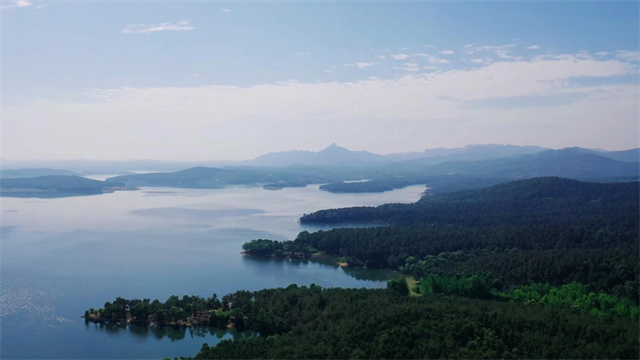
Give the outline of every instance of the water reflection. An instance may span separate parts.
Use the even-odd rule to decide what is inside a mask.
[[[128,334],[140,340],[145,340],[150,339],[161,340],[166,337],[172,342],[180,341],[188,337],[192,339],[197,338],[215,338],[219,340],[228,339],[245,339],[257,335],[255,331],[239,331],[233,328],[229,329],[221,329],[216,327],[202,326],[185,327],[163,326],[164,327],[150,326],[120,325],[108,323],[103,323],[95,324],[85,320],[85,327],[87,331],[92,331],[103,332],[109,336],[116,336]]]
[[[248,256],[243,256],[243,260],[248,266],[260,269],[264,269],[265,265],[271,265],[272,270],[283,270],[287,267],[295,268],[306,267],[312,264],[321,271],[328,270],[340,271],[349,276],[357,280],[368,281],[376,283],[385,282],[391,279],[395,279],[403,276],[396,271],[385,269],[368,269],[344,267],[337,265],[336,258],[330,257],[323,257],[308,259],[289,259],[267,258]]]

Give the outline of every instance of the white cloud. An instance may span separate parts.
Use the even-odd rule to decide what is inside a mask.
[[[611,54],[608,52],[596,52],[595,55],[600,56],[605,56]]]
[[[378,58],[382,60],[386,59],[386,56],[382,55],[379,55]]]
[[[493,52],[497,56],[502,59],[521,60],[524,58],[520,56],[509,56],[509,49],[516,46],[516,44],[511,44],[492,46],[486,45],[478,46],[474,46],[470,44],[466,44],[464,52],[467,54],[473,54],[479,52]]]
[[[391,54],[392,58],[396,60],[403,60],[408,58],[410,56],[406,54]]]
[[[529,50],[536,50],[541,49],[541,46],[539,45],[532,45],[526,48]]]
[[[3,157],[14,158],[105,156],[125,158],[140,157],[175,159],[216,159],[232,153],[238,158],[248,158],[270,151],[320,148],[333,140],[347,147],[373,150],[370,142],[383,139],[376,151],[406,151],[439,146],[460,146],[470,143],[514,143],[558,147],[573,146],[629,148],[638,146],[638,89],[636,84],[583,85],[573,80],[585,77],[606,79],[610,76],[636,74],[637,66],[619,59],[595,60],[576,54],[566,54],[527,61],[500,61],[476,68],[424,73],[413,72],[393,79],[368,79],[363,81],[306,83],[288,82],[241,87],[227,86],[121,88],[90,92],[90,101],[62,102],[45,101],[5,108],[3,124]],[[568,96],[579,95],[571,101],[551,106],[536,105],[502,108],[493,105],[496,101],[508,103],[515,98],[531,99]],[[413,69],[417,62],[406,62],[402,65]],[[361,132],[362,128],[370,129],[365,137]]]
[[[362,69],[375,65],[375,63],[359,62],[357,63],[343,64],[343,66],[348,67],[357,67],[358,69]]]
[[[133,25],[129,25],[120,32],[123,34],[149,34],[154,32],[167,31],[189,31],[195,29],[195,27],[189,25],[189,20],[183,20],[185,21],[180,21],[174,24],[167,22],[162,23],[154,25],[141,24]]]
[[[633,62],[640,61],[640,51],[639,51],[620,50],[616,52],[616,57],[625,61]]]
[[[442,59],[432,55],[423,53],[419,53],[419,54],[412,55],[415,56],[426,58],[429,63],[434,64],[446,64],[450,63],[450,61],[446,59]]]
[[[3,1],[3,5],[0,5],[0,10],[10,10],[16,8],[29,7],[33,5],[32,3],[26,0],[14,0],[7,4],[6,5],[7,1]]]
[[[374,63],[358,62],[360,63],[356,63],[356,67],[359,69],[363,69],[374,65],[376,64]]]
[[[494,60],[491,58],[486,57],[488,58],[475,58],[470,60],[471,63],[478,64],[489,64]]]
[[[336,71],[328,69],[323,70],[324,73],[335,73]]]
[[[312,55],[308,52],[295,52],[295,55],[298,56],[307,56]]]
[[[420,68],[418,64],[416,63],[403,63],[402,66],[398,67],[394,67],[394,69],[399,70],[411,72],[415,72],[420,70]]]
[[[415,54],[392,54],[391,56],[396,60],[405,60],[409,58],[416,57],[421,57],[426,59],[429,63],[434,64],[446,64],[450,63],[450,61],[446,59],[442,59],[437,57],[430,54],[422,53],[417,53]]]
[[[230,9],[225,9],[227,8],[223,9],[220,11],[223,13],[230,13],[233,11]]]
[[[454,51],[449,49],[450,50],[444,50],[439,52],[439,54],[445,55],[449,55],[454,54]]]
[[[191,73],[189,76],[193,78],[198,77],[201,75],[198,73]]]

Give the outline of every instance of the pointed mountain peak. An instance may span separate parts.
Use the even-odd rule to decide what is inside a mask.
[[[343,147],[338,146],[336,143],[332,143],[331,145],[320,151],[320,153],[333,152],[342,152],[346,151],[348,152],[349,150]]]

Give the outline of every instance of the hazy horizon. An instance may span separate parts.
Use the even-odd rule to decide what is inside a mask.
[[[214,159],[206,159],[198,160],[188,159],[176,160],[157,158],[134,158],[112,159],[81,158],[59,159],[28,159],[18,160],[2,157],[0,160],[14,162],[53,162],[76,161],[95,161],[116,162],[139,161],[174,162],[196,163],[219,162],[238,162],[249,161],[261,156],[274,153],[299,151],[300,152],[319,152],[328,148],[333,145],[352,151],[365,151],[377,155],[381,155],[404,154],[399,152],[389,153],[382,153],[365,149],[350,149],[334,142],[317,150],[295,149],[273,152],[264,153],[251,158],[233,160],[224,158]],[[536,147],[537,145],[490,144],[468,144],[464,146],[453,148],[448,148],[444,147],[419,149],[405,152],[403,153],[421,153],[430,150],[449,150],[479,146],[529,146]],[[610,152],[632,150],[638,148],[632,148],[619,150],[615,150],[599,148],[587,148],[591,150]],[[569,148],[573,148],[576,146],[569,146],[562,148],[545,148],[549,150],[559,150]]]
[[[626,150],[638,147],[639,3],[635,1],[609,2],[407,2],[346,3],[266,2],[74,2],[22,0],[2,2],[2,158],[13,161],[96,160],[241,161],[272,152],[295,150],[319,151],[334,142],[351,150],[383,154],[422,151],[433,148],[457,148],[472,144],[497,144],[530,145],[556,149],[574,147]]]

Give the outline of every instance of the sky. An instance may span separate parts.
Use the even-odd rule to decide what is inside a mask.
[[[639,1],[630,1],[244,1],[71,1],[1,0],[0,7],[2,65],[0,70],[2,158],[13,160],[82,159],[111,160],[148,159],[208,161],[249,159],[270,152],[293,150],[319,151],[334,142],[351,150],[364,150],[384,154],[477,144],[535,145],[552,148],[579,147],[621,150],[639,147]]]

